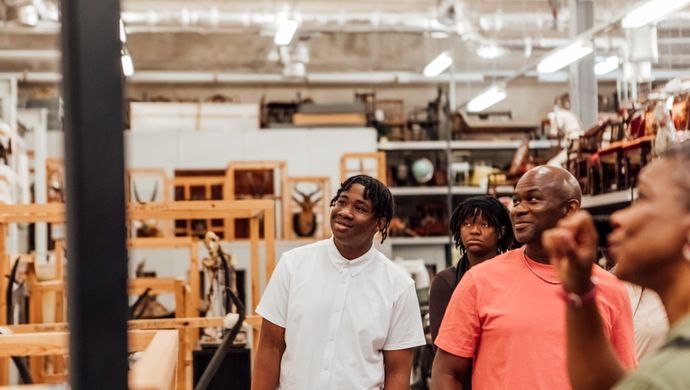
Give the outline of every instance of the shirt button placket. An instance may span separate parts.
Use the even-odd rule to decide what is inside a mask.
[[[330,319],[329,328],[329,337],[325,349],[323,365],[321,373],[321,383],[322,387],[327,387],[330,375],[329,368],[334,357],[336,336],[341,323],[344,306],[347,293],[347,290],[351,276],[349,267],[347,265],[343,267],[341,275],[341,282],[339,286],[334,300],[333,311]]]

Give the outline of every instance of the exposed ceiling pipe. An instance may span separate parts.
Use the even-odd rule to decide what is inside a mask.
[[[29,60],[48,61],[58,61],[61,54],[58,49],[0,49],[0,62],[13,62]],[[535,50],[549,50],[567,43],[569,40],[565,38],[545,38],[532,41],[531,44]],[[611,48],[620,47],[625,44],[625,38],[616,38],[608,39],[608,38],[595,39],[595,47],[600,50],[608,52]],[[523,50],[526,44],[525,39],[500,39],[490,41],[505,49],[514,50]],[[686,44],[690,42],[690,37],[685,38],[659,38],[659,44]]]
[[[139,71],[126,81],[131,84],[238,84],[306,84],[317,85],[328,84],[339,85],[355,85],[380,84],[384,85],[417,84],[433,85],[438,84],[446,84],[450,81],[448,75],[442,75],[435,78],[427,78],[415,73],[405,72],[369,72],[319,73],[309,74],[305,79],[294,79],[285,77],[281,74],[247,74],[181,71]],[[61,82],[61,74],[57,72],[0,72],[0,77],[7,78],[15,78],[20,82],[38,84],[55,84]],[[481,73],[455,73],[456,81],[464,83],[484,83],[488,80],[503,77],[512,77],[516,72],[506,71],[488,71]],[[652,71],[656,80],[669,80],[684,76],[688,73],[684,70],[666,69],[657,69]],[[566,72],[554,73],[550,79],[540,81],[567,82],[568,76]],[[616,81],[617,72],[612,72],[605,75],[596,76],[599,81]],[[541,78],[537,71],[530,71],[523,75],[529,78]]]
[[[275,12],[235,12],[221,11],[216,8],[183,8],[177,9],[123,11],[122,16],[128,27],[128,31],[139,32],[169,32],[171,27],[179,28],[181,32],[190,29],[206,28],[212,31],[216,29],[261,27],[273,30],[278,23],[279,14]],[[420,33],[438,31],[447,31],[448,26],[440,22],[435,12],[375,12],[344,12],[340,13],[312,12],[301,12],[297,14],[300,21],[300,30],[352,32],[405,31]],[[493,13],[476,13],[456,15],[458,24],[474,23],[479,31],[488,33],[498,31],[518,31],[522,33],[547,30],[553,15],[547,12],[501,14],[497,16]],[[559,16],[559,25],[562,31],[566,31],[569,17],[566,12]]]
[[[155,27],[177,27],[183,30],[187,28],[204,27],[212,29],[217,28],[243,28],[258,27],[274,31],[277,27],[280,19],[279,13],[273,12],[227,12],[216,9],[206,9],[185,8],[181,9],[171,9],[140,11],[122,11],[122,17],[130,33],[142,28],[147,32],[155,31],[148,28]],[[381,12],[315,13],[296,13],[296,18],[300,23],[300,30],[312,28],[316,29],[326,27],[345,30],[349,27],[355,28],[365,26],[370,31],[379,31],[380,29],[424,32],[431,31],[445,31],[446,27],[438,22],[435,15],[431,13],[409,12],[385,13]]]

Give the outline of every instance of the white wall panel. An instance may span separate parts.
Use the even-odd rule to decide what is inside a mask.
[[[181,131],[172,134],[177,135],[179,151],[177,169],[225,169],[229,160],[243,160],[246,153],[245,149],[245,140],[247,136],[247,131],[240,131],[231,133],[223,131],[202,131],[192,132]]]
[[[336,189],[340,179],[340,158],[342,154],[350,152],[373,152],[377,150],[376,131],[369,128],[299,128],[297,129],[280,129],[248,130],[231,132],[223,131],[193,131],[126,132],[127,167],[132,168],[164,168],[171,174],[177,169],[224,169],[230,160],[286,160],[288,176],[330,176],[332,190]]]
[[[125,132],[125,150],[126,166],[130,168],[164,168],[170,175],[179,164],[178,140],[175,132],[159,131],[155,132],[145,132],[139,133]]]

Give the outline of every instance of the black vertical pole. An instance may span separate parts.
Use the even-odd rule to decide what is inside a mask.
[[[122,102],[123,90],[120,60],[119,19],[119,0],[62,0],[61,4],[62,16],[62,29],[61,33],[64,99],[65,103],[65,142],[67,227],[69,259],[68,278],[70,335],[70,378],[72,389],[83,390],[127,389],[127,266],[124,188],[124,164]]]

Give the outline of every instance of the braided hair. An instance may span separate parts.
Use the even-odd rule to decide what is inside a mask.
[[[364,186],[364,198],[372,201],[374,210],[375,218],[385,218],[385,223],[379,231],[382,236],[381,244],[383,243],[387,236],[388,227],[393,216],[395,207],[393,197],[389,189],[380,181],[368,175],[356,175],[349,178],[342,183],[336,194],[332,199],[330,203],[331,207],[335,206],[337,200],[343,191],[347,191],[356,183]]]
[[[469,218],[473,219],[480,215],[487,221],[487,223],[497,231],[499,236],[498,243],[499,254],[510,250],[514,239],[512,227],[508,210],[495,198],[487,196],[470,197],[459,204],[453,212],[450,220],[449,227],[452,234],[455,246],[464,256],[466,250],[461,240],[460,231],[462,224]]]

